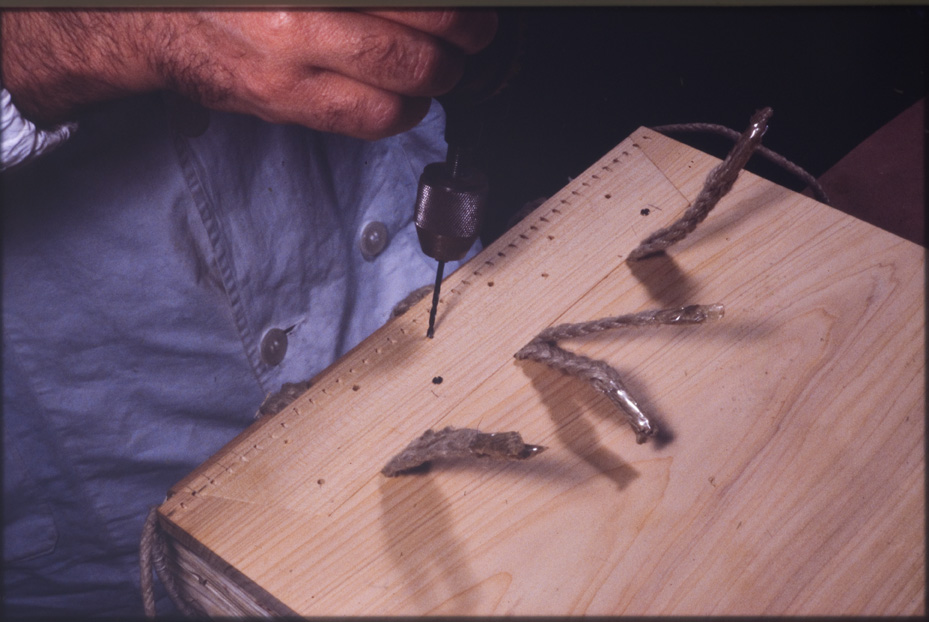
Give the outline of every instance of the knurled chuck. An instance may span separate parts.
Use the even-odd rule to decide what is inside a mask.
[[[439,261],[455,261],[463,258],[476,240],[480,232],[489,187],[486,175],[480,170],[463,164],[460,158],[450,157],[448,162],[435,162],[427,165],[420,177],[416,202],[414,222],[422,249],[425,254]]]

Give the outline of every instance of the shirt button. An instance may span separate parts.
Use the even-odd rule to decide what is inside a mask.
[[[387,245],[389,236],[387,228],[384,223],[377,221],[373,221],[366,224],[362,231],[359,241],[359,247],[364,258],[369,261],[373,259],[382,252]]]
[[[287,334],[284,330],[277,328],[271,328],[265,333],[260,346],[260,356],[263,362],[270,366],[276,366],[282,361],[286,353],[288,344],[287,338]]]

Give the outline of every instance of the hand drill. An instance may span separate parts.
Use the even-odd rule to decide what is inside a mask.
[[[463,258],[479,235],[489,187],[486,175],[470,163],[482,128],[482,110],[479,105],[500,91],[517,69],[516,63],[521,41],[518,15],[514,12],[499,11],[497,35],[487,48],[468,58],[462,79],[451,92],[437,98],[446,112],[445,140],[448,145],[446,161],[427,164],[420,178],[415,208],[415,225],[423,252],[438,262],[427,336],[434,337],[435,321],[445,263]]]

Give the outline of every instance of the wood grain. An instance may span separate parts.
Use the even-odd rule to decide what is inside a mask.
[[[428,299],[385,326],[317,378],[312,388],[281,414],[257,423],[178,485],[160,509],[161,523],[172,537],[229,575],[268,610],[305,615],[426,614],[694,614],[917,614],[925,612],[924,497],[924,249],[745,172],[697,231],[663,256],[629,266],[624,258],[648,233],[680,216],[717,160],[646,129],[640,129],[445,282],[434,340],[425,339]],[[663,435],[640,446],[611,403],[582,383],[532,362],[513,360],[513,354],[545,326],[673,305],[717,302],[726,305],[725,319],[703,326],[630,329],[564,343],[575,351],[608,361],[620,370],[642,407],[658,420]],[[549,447],[530,461],[435,464],[427,474],[387,479],[379,472],[389,458],[426,430],[450,425],[492,431],[519,430],[526,442]]]

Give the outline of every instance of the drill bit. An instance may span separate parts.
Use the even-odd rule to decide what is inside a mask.
[[[434,331],[437,307],[439,301],[441,284],[443,276],[445,261],[439,261],[437,269],[431,308],[429,316],[429,323],[427,331],[427,338],[434,338]]]

